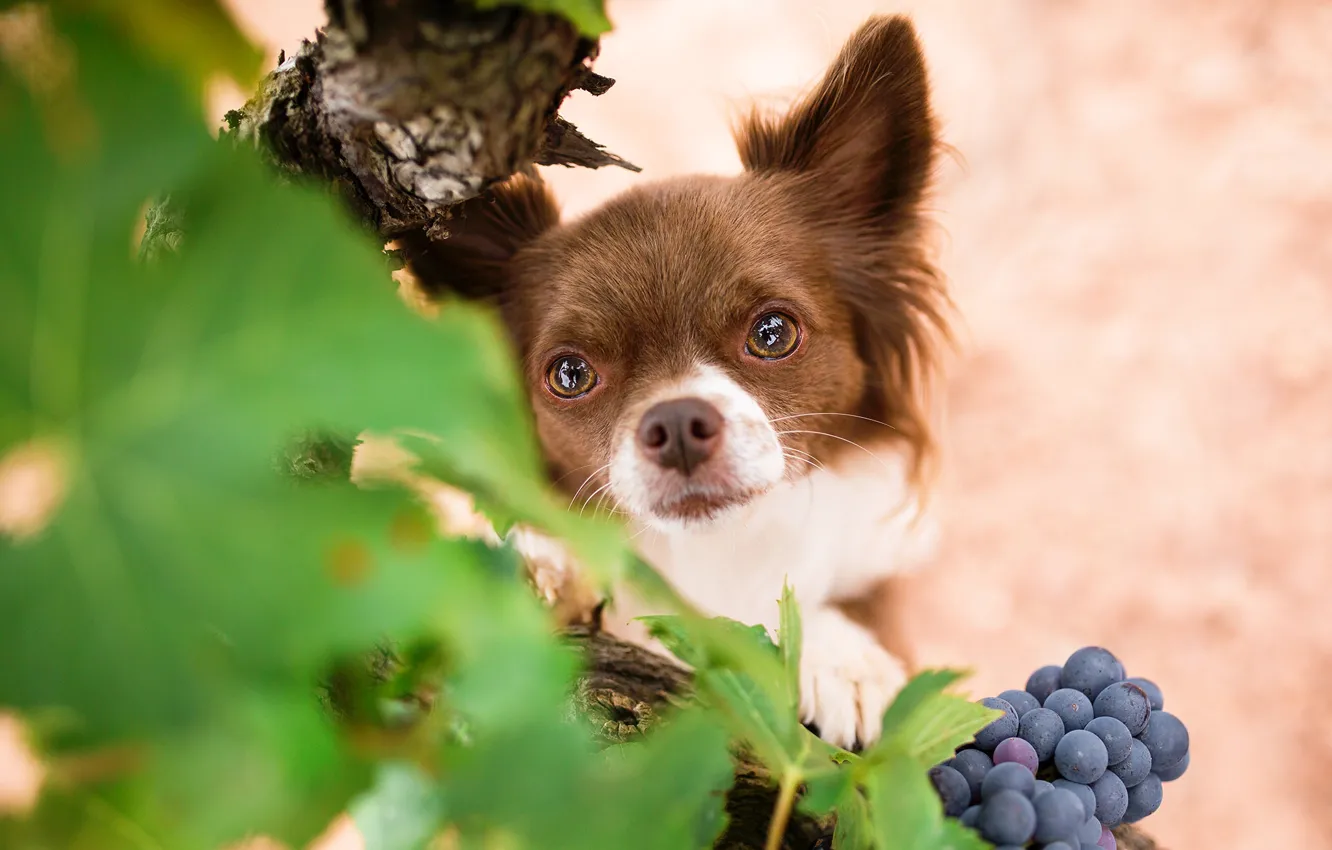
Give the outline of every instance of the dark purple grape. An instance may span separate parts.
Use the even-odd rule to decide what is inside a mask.
[[[1157,771],[1174,767],[1188,754],[1189,740],[1187,727],[1173,715],[1162,711],[1152,713],[1146,728],[1138,737],[1151,753],[1153,766]]]
[[[1052,785],[1056,788],[1067,790],[1075,795],[1083,804],[1086,818],[1094,817],[1095,807],[1095,797],[1089,786],[1060,778],[1053,781]]]
[[[1057,665],[1050,665],[1041,668],[1034,672],[1027,681],[1025,688],[1026,692],[1032,696],[1042,705],[1052,692],[1059,689],[1062,672],[1062,667]]]
[[[1121,762],[1129,755],[1134,738],[1125,724],[1113,717],[1105,716],[1097,716],[1085,727],[1085,731],[1095,734],[1106,746],[1108,758],[1108,764],[1112,766]],[[1103,691],[1102,696],[1109,691]]]
[[[1066,779],[1084,784],[1091,784],[1100,778],[1106,771],[1108,758],[1105,746],[1097,736],[1084,730],[1075,730],[1066,734],[1056,747],[1054,763],[1061,776]]]
[[[1037,796],[1033,802],[1037,820],[1034,838],[1039,844],[1069,839],[1075,836],[1086,817],[1082,801],[1073,793],[1063,789],[1052,789],[1050,792]]]
[[[1164,782],[1168,782],[1173,781],[1181,777],[1186,771],[1189,765],[1190,755],[1186,753],[1183,759],[1176,765],[1166,770],[1153,771]]]
[[[1055,747],[1066,732],[1062,719],[1052,710],[1045,708],[1038,708],[1023,715],[1019,724],[1019,737],[1031,744],[1036,753],[1039,762],[1048,762],[1053,756]]]
[[[1036,826],[1036,815],[1032,802],[1020,792],[1005,789],[988,799],[982,806],[978,825],[982,837],[996,845],[1006,844],[1025,845],[1031,838]]]
[[[1051,790],[1053,790],[1054,786],[1051,782],[1045,780],[1037,779],[1034,784],[1034,788],[1032,796],[1034,799]]]
[[[1050,695],[1045,702],[1044,708],[1054,711],[1062,721],[1066,732],[1083,729],[1095,717],[1092,700],[1079,690],[1068,688],[1061,688]]]
[[[1018,763],[1034,774],[1039,766],[1039,760],[1036,752],[1031,744],[1019,737],[1004,739],[994,750],[993,759],[996,766],[1003,763]]]
[[[1151,712],[1150,701],[1146,692],[1137,685],[1126,682],[1118,682],[1106,687],[1095,699],[1093,704],[1096,717],[1112,717],[1122,722],[1134,736],[1141,734],[1147,726]]]
[[[1163,693],[1159,686],[1150,680],[1140,677],[1126,679],[1127,682],[1137,685],[1148,695],[1152,711],[1159,711],[1164,709],[1164,702]]]
[[[1035,778],[1031,771],[1021,764],[1011,762],[995,764],[983,780],[981,796],[983,801],[988,801],[998,794],[1007,791],[1015,791],[1029,797],[1033,794]]]
[[[1115,838],[1109,827],[1102,825],[1102,833],[1095,846],[1102,850],[1116,850],[1117,843]]]
[[[976,734],[975,739],[976,747],[990,754],[1000,742],[1017,734],[1019,718],[1013,706],[1005,700],[993,697],[988,697],[979,702],[986,707],[1002,711],[1003,715],[994,720]]]
[[[1078,836],[1079,841],[1084,845],[1090,844],[1094,847],[1099,840],[1102,832],[1102,825],[1094,816],[1090,816],[1079,829]]]
[[[1079,842],[1077,848],[1063,841],[1059,841],[1049,843],[1044,846],[1043,850],[1080,850],[1081,843]]]
[[[1080,691],[1092,700],[1106,687],[1120,680],[1122,672],[1122,666],[1112,653],[1100,647],[1085,647],[1074,652],[1065,663],[1061,671],[1060,688],[1070,688]]]
[[[967,780],[971,793],[971,801],[974,805],[980,802],[982,783],[986,775],[994,766],[989,756],[980,750],[970,749],[958,753],[954,758],[944,763],[958,772]]]
[[[965,777],[954,768],[941,764],[930,769],[929,776],[943,804],[945,816],[958,818],[970,804],[971,796],[970,786]]]
[[[965,810],[959,819],[960,824],[969,828],[976,829],[981,811],[981,806],[977,805],[972,805]]]
[[[1152,774],[1133,788],[1128,790],[1128,804],[1122,820],[1131,823],[1139,821],[1155,812],[1160,807],[1163,797],[1162,781],[1158,776]]]
[[[1129,756],[1118,764],[1109,766],[1109,770],[1119,777],[1126,787],[1131,788],[1141,782],[1152,770],[1152,760],[1150,752],[1144,743],[1135,739],[1131,744]]]
[[[1006,690],[997,696],[1011,704],[1017,713],[1019,718],[1029,711],[1040,707],[1040,703],[1030,694],[1022,690]]]
[[[1096,798],[1096,818],[1104,825],[1113,827],[1122,821],[1128,804],[1128,792],[1123,783],[1115,773],[1106,772],[1096,782],[1092,783],[1091,788]]]

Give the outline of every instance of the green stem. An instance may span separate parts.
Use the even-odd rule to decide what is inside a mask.
[[[788,770],[783,775],[780,785],[778,798],[772,819],[769,828],[765,845],[765,850],[780,850],[781,844],[794,805],[795,797],[800,781],[800,772],[793,770]]]

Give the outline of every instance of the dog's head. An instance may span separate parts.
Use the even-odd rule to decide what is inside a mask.
[[[518,176],[468,205],[443,241],[412,235],[399,240],[410,266],[427,290],[495,300],[522,356],[541,440],[555,478],[582,500],[606,492],[619,508],[650,522],[703,521],[839,457],[867,439],[899,439],[917,468],[932,444],[923,404],[923,384],[933,366],[933,343],[943,332],[944,294],[925,253],[920,208],[932,171],[936,144],[924,62],[912,26],[902,18],[877,18],[852,36],[818,87],[783,116],[751,115],[736,132],[745,172],[737,177],[683,177],[634,189],[579,220],[563,224],[543,183]]]

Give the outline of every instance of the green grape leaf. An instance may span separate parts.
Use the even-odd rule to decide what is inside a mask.
[[[943,822],[942,805],[932,787],[925,771],[917,761],[900,749],[887,749],[864,777],[864,786],[877,850],[935,850],[943,847]]]
[[[762,626],[748,626],[723,617],[703,618],[690,614],[641,617],[650,633],[687,664],[694,668],[695,686],[702,700],[720,711],[734,734],[751,745],[758,756],[777,773],[801,769],[813,750],[808,732],[800,725],[794,712],[788,709],[788,687],[778,651]]]
[[[998,712],[944,691],[964,677],[964,672],[949,670],[926,670],[914,676],[898,694],[884,715],[880,742],[862,755],[867,761],[874,761],[884,752],[900,749],[924,764],[934,764],[951,757],[957,747],[972,739],[977,731],[999,716]]]
[[[925,764],[936,764],[951,757],[958,747],[973,740],[976,733],[1002,714],[960,697],[941,694],[930,698],[921,709],[904,722],[897,734],[898,741],[912,757]]]
[[[945,819],[942,824],[939,846],[939,850],[992,850],[993,845],[983,839],[977,831],[963,826],[955,819]]]
[[[535,12],[554,14],[568,19],[585,37],[596,38],[611,30],[612,24],[606,14],[604,0],[473,0],[479,9],[491,9],[503,6],[519,5]]]
[[[882,718],[882,738],[887,739],[893,738],[910,718],[919,712],[924,704],[961,678],[963,674],[950,670],[926,670],[914,676],[898,693]]]

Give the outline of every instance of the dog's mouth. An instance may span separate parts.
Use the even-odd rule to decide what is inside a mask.
[[[652,507],[651,512],[654,517],[665,520],[694,523],[711,521],[732,510],[747,504],[765,492],[760,488],[725,491],[709,488],[685,487],[679,492],[658,500]]]

